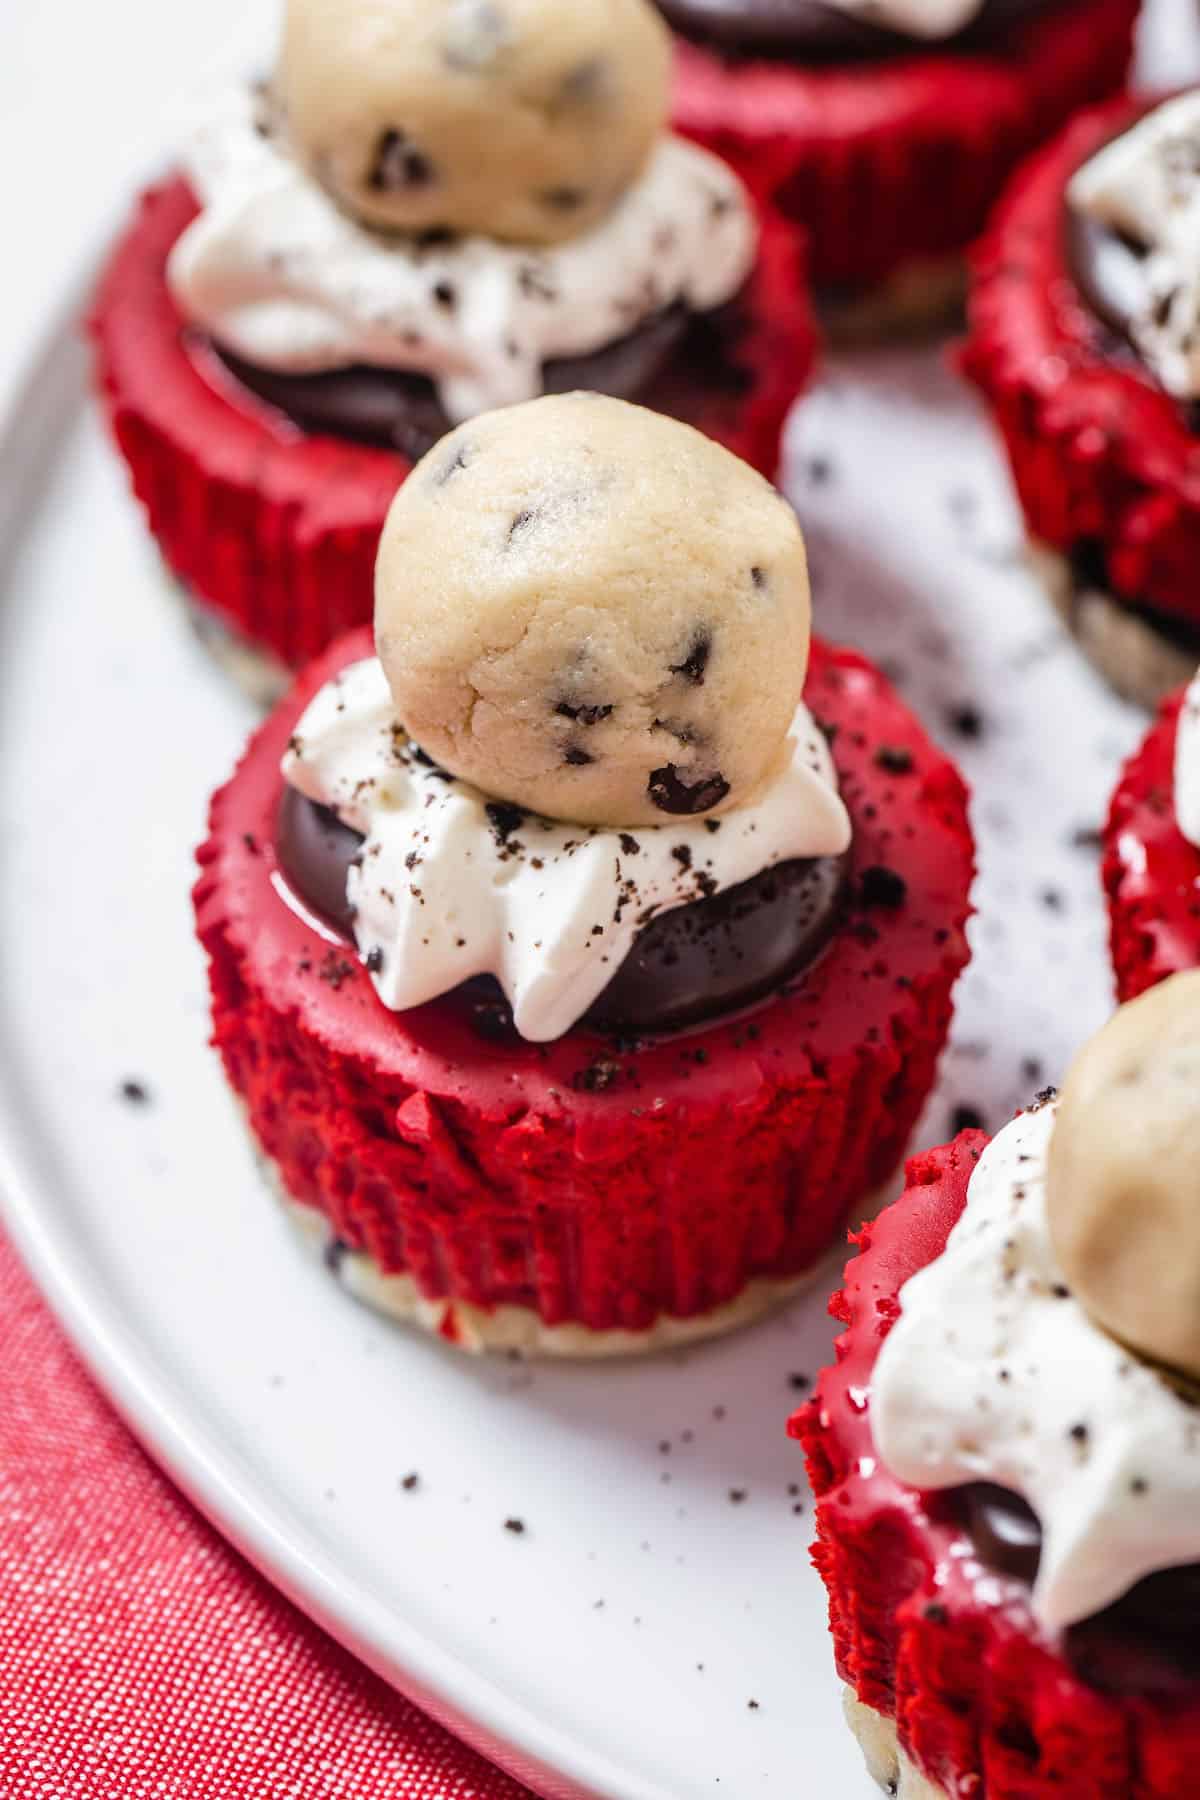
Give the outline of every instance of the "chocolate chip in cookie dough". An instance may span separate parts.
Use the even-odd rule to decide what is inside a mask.
[[[667,732],[679,742],[684,745],[690,745],[696,741],[697,734],[695,729],[688,721],[670,720],[655,718],[651,727],[655,730]]]
[[[462,442],[452,446],[452,454],[433,472],[433,485],[437,487],[445,486],[456,473],[468,467],[473,447],[467,442]]]
[[[756,565],[750,569],[751,580],[754,587],[761,592],[768,586],[768,579],[766,570],[760,566]]]
[[[594,725],[608,718],[614,710],[612,704],[576,704],[566,701],[560,701],[554,707],[555,714],[586,726]]]
[[[608,95],[612,86],[610,66],[604,57],[596,56],[584,60],[567,73],[559,90],[560,102],[569,106],[593,104]]]
[[[675,764],[667,764],[651,773],[647,787],[649,798],[660,811],[676,815],[695,815],[709,810],[720,802],[729,793],[729,784],[719,772],[689,784]]]
[[[711,634],[701,627],[694,633],[684,660],[676,665],[671,665],[671,673],[682,675],[695,685],[703,685],[712,647]]]
[[[511,544],[531,527],[539,516],[538,510],[531,508],[522,508],[512,519],[507,532],[507,543]]]
[[[586,189],[568,186],[561,186],[539,192],[535,197],[540,204],[548,210],[560,213],[579,211],[587,202],[589,197]]]
[[[593,763],[595,759],[588,751],[578,745],[569,745],[565,750],[563,760],[567,765],[581,767]]]
[[[434,165],[426,154],[408,142],[405,133],[396,127],[385,132],[379,141],[373,164],[367,178],[367,186],[374,192],[393,191],[408,188],[425,188],[435,180]]]

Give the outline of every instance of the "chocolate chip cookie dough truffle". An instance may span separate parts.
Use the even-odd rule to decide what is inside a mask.
[[[1108,904],[1111,951],[1118,997],[1127,1001],[1179,971],[1200,968],[1200,700],[1200,676],[1166,702],[1140,747],[1125,765],[1113,795],[1103,835],[1103,875]]]
[[[215,641],[225,626],[245,671],[273,680],[370,616],[372,561],[387,505],[414,461],[457,422],[546,391],[594,388],[689,421],[770,475],[776,468],[783,417],[808,376],[814,347],[796,229],[757,205],[725,163],[666,131],[670,37],[649,0],[287,0],[279,60],[267,84],[233,86],[200,105],[179,173],[146,196],[101,281],[92,319],[99,388],[152,530]]]
[[[620,1354],[720,1331],[748,1320],[808,1279],[845,1215],[889,1174],[931,1086],[965,949],[972,852],[961,780],[863,658],[810,641],[804,546],[793,514],[768,482],[693,430],[610,398],[549,397],[475,420],[433,448],[396,499],[379,550],[375,646],[365,629],[330,648],[265,724],[214,803],[196,893],[198,928],[210,960],[215,1041],[263,1156],[298,1219],[327,1242],[330,1266],[361,1296],[468,1349],[507,1347],[554,1354]]]
[[[835,325],[867,333],[945,315],[962,296],[962,259],[1014,167],[1082,106],[1104,99],[1123,88],[1138,0],[817,0],[657,0],[679,37],[674,118],[678,129],[729,159],[753,189],[809,230],[813,271]]]
[[[1038,571],[1081,646],[1118,692],[1151,707],[1188,679],[1200,656],[1200,593],[1194,576],[1200,551],[1197,413],[1200,372],[1193,341],[1200,299],[1200,94],[1194,90],[1156,105],[1125,98],[1087,113],[1019,174],[976,256],[966,365],[993,412],[1007,451]]]
[[[838,1359],[794,1421],[818,1495],[816,1561],[829,1591],[836,1662],[847,1687],[847,1717],[882,1788],[901,1795],[1088,1796],[1090,1800],[1162,1800],[1191,1790],[1200,1738],[1200,1345],[1200,1247],[1195,1196],[1200,1174],[1200,974],[1177,976],[1118,1013],[1075,1063],[1060,1101],[1049,1090],[990,1142],[974,1131],[909,1163],[907,1192],[864,1231],[833,1311],[846,1327]]]

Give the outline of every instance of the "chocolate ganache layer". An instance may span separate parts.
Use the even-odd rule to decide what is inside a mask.
[[[1200,1680],[1200,1563],[1151,1573],[1097,1615],[1070,1628],[1064,1636],[1064,1651],[1080,1675],[1098,1688],[1127,1693],[1176,1689]],[[1015,1493],[990,1483],[975,1483],[954,1491],[950,1500],[982,1563],[1028,1586],[1036,1579],[1043,1535],[1039,1521],[1027,1503]]]
[[[1030,14],[1052,10],[1062,0],[983,0],[977,15],[968,28],[949,39],[931,42],[896,32],[879,19],[872,20],[869,3],[857,13],[816,0],[657,0],[661,12],[678,32],[732,54],[768,53],[800,60],[841,60],[902,53],[934,53],[943,48],[967,49],[995,42],[1009,26]]]
[[[418,459],[455,426],[442,407],[432,380],[417,373],[359,365],[317,373],[300,375],[257,367],[213,346],[221,361],[243,386],[307,432],[332,434],[352,441],[398,450],[412,461]],[[542,368],[545,393],[565,393],[583,389],[630,401],[643,396],[671,357],[689,337],[689,327],[700,318],[679,304],[657,314],[604,348],[583,356],[551,360]]]
[[[643,928],[625,960],[581,1023],[618,1035],[677,1030],[742,1008],[766,997],[813,962],[840,922],[846,879],[844,857],[786,861],[732,888],[661,913]],[[363,838],[329,811],[285,785],[278,818],[277,851],[282,873],[299,900],[352,941],[353,914],[346,896],[346,878],[361,849]],[[459,990],[489,1035],[505,1035],[512,1023],[498,985],[491,977],[478,977]],[[496,806],[497,830],[511,835],[523,816],[517,808]]]

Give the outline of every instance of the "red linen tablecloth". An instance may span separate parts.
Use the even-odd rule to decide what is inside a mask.
[[[19,1800],[532,1800],[525,1790],[466,1748],[336,1646],[229,1548],[142,1452],[78,1363],[8,1243],[0,1236],[0,1798]]]

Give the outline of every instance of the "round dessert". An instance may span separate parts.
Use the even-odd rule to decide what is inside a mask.
[[[983,392],[1004,440],[1038,571],[1081,646],[1118,692],[1150,707],[1188,678],[1200,656],[1200,600],[1193,575],[1200,548],[1197,413],[1200,365],[1191,349],[1200,285],[1200,90],[1155,105],[1124,99],[1085,114],[1019,174],[976,256],[964,366]]]
[[[1002,186],[1018,163],[1081,107],[1109,97],[1124,87],[1139,0],[849,0],[659,0],[660,9],[679,36],[674,118],[677,129],[729,160],[752,189],[810,232],[812,273],[835,325],[862,335],[945,316],[962,299],[963,253],[979,232]]]
[[[416,468],[386,525],[379,561],[377,654],[365,629],[331,647],[262,727],[233,778],[215,797],[195,895],[199,932],[210,958],[215,1040],[258,1145],[297,1215],[328,1242],[330,1264],[358,1294],[463,1346],[571,1354],[630,1353],[739,1325],[810,1277],[846,1215],[889,1175],[931,1086],[963,963],[973,855],[962,781],[877,673],[855,653],[809,645],[809,606],[799,526],[770,485],[690,429],[594,395],[542,399],[479,421],[466,458],[457,433]],[[734,768],[738,683],[755,671],[762,776]],[[650,653],[660,658],[654,767],[644,753]],[[491,667],[506,607],[519,684]],[[774,667],[759,665],[755,631],[764,620],[777,646]],[[735,594],[697,578],[707,566],[744,577]],[[413,683],[414,645],[437,680]],[[715,761],[697,782],[691,750]],[[426,707],[416,737],[408,702]]]
[[[414,462],[458,422],[541,393],[592,388],[689,421],[768,475],[776,469],[784,417],[810,373],[815,346],[796,227],[757,204],[724,162],[666,130],[670,38],[649,0],[345,0],[288,0],[279,63],[268,83],[228,87],[199,104],[179,170],[145,196],[101,278],[91,317],[98,390],[153,534],[207,631],[267,693],[341,631],[370,619],[374,551],[390,499]]]
[[[1143,742],[1125,766],[1114,792],[1104,830],[1103,875],[1108,903],[1111,953],[1119,999],[1128,1000],[1178,972],[1200,967],[1200,678],[1165,702]]]
[[[905,1195],[864,1230],[832,1310],[845,1326],[837,1361],[791,1424],[805,1450],[818,1504],[814,1559],[829,1591],[832,1635],[850,1723],[882,1788],[898,1795],[1168,1800],[1190,1789],[1200,1737],[1200,1450],[1194,1315],[1200,1257],[1196,1226],[1196,976],[1182,976],[1123,1010],[1073,1069],[1060,1104],[1050,1089],[991,1142],[976,1131],[910,1161]],[[1135,1142],[1114,1136],[1112,1118],[1135,1107]]]

